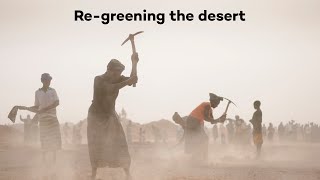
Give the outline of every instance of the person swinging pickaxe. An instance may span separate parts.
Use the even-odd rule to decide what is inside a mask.
[[[139,34],[144,32],[145,31],[141,31],[137,32],[133,34],[129,34],[129,37],[125,39],[125,40],[121,45],[121,46],[125,44],[126,42],[130,40],[132,48],[132,52],[133,52],[132,56],[136,56],[137,54],[134,40],[134,36],[138,35]],[[135,71],[131,73],[134,73],[132,74],[130,75],[132,76],[137,76],[137,72]],[[136,87],[136,84],[133,84],[133,87]]]

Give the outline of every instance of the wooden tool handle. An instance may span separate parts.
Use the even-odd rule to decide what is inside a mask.
[[[226,109],[224,113],[225,115],[227,113],[229,106],[231,102],[229,101],[227,105]]]
[[[134,55],[136,52],[137,54],[135,44],[134,40],[131,40],[132,51]],[[136,87],[136,84],[133,84],[133,87]],[[137,74],[133,74],[136,76],[137,76]]]

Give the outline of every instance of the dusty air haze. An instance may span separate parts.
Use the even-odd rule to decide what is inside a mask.
[[[40,75],[46,71],[53,76],[52,87],[57,90],[60,100],[58,115],[60,122],[76,122],[85,118],[92,99],[94,77],[104,73],[109,59],[116,58],[126,65],[125,75],[129,75],[131,67],[131,48],[128,43],[122,47],[120,45],[127,35],[142,30],[146,32],[136,37],[136,44],[140,59],[138,67],[139,82],[136,88],[126,88],[121,91],[117,103],[117,110],[126,109],[129,117],[137,122],[144,123],[164,118],[169,119],[176,110],[181,114],[187,114],[201,102],[208,100],[209,91],[231,99],[237,104],[239,108],[231,107],[228,118],[238,114],[246,120],[250,119],[253,111],[252,102],[257,99],[261,100],[265,122],[276,122],[294,120],[303,123],[310,121],[320,122],[317,116],[320,99],[319,68],[320,48],[320,14],[319,10],[320,2],[316,0],[298,1],[286,1],[265,0],[257,2],[249,1],[161,1],[92,1],[43,1],[1,0],[0,5],[0,82],[1,86],[0,101],[0,114],[1,124],[11,123],[6,117],[13,105],[34,105],[34,92],[41,86]],[[109,12],[142,12],[145,8],[147,12],[166,13],[166,21],[162,26],[154,22],[112,22],[105,26],[99,20],[88,22],[74,22],[74,11],[77,9],[94,14]],[[176,9],[196,15],[206,10],[210,12],[245,12],[246,22],[201,22],[197,20],[190,22],[171,22],[167,13]],[[219,117],[225,108],[225,101],[214,112],[214,116]]]

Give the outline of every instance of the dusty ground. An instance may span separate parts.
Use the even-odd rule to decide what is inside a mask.
[[[132,173],[133,179],[178,180],[207,180],[211,179],[218,180],[281,180],[301,180],[299,179],[307,180],[320,179],[320,158],[318,154],[320,150],[320,144],[315,144],[265,145],[263,151],[263,157],[259,160],[255,160],[253,146],[241,147],[214,145],[210,145],[210,156],[209,165],[200,167],[189,165],[189,157],[183,154],[182,145],[172,149],[173,145],[152,145],[131,145],[130,149],[132,157]],[[37,148],[26,148],[22,146],[17,146],[1,144],[0,151],[0,180],[38,180],[42,179],[44,168],[41,162],[41,151]],[[86,145],[82,145],[77,147],[67,147],[58,154],[57,179],[66,180],[82,180],[86,179],[90,172],[90,167]],[[124,175],[121,169],[111,169],[106,168],[98,170],[98,178],[111,180],[124,179]]]

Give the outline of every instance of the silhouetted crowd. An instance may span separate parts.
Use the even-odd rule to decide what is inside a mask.
[[[320,127],[318,124],[311,122],[312,123],[301,124],[292,120],[286,123],[281,122],[277,127],[271,123],[267,125],[263,124],[262,128],[262,132],[264,141],[269,143],[274,142],[320,142]],[[207,128],[206,132],[212,136],[213,143],[228,144],[244,145],[252,143],[252,128],[251,124],[236,116],[236,119],[228,119],[228,124],[214,125],[211,130]]]

